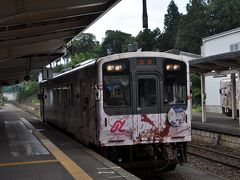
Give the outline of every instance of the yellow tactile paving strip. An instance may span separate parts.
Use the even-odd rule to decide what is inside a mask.
[[[20,162],[16,162],[4,163],[0,163],[0,167],[12,166],[23,165],[37,164],[46,163],[54,163],[59,161],[57,160],[41,160],[37,161],[32,161]]]
[[[65,168],[73,177],[75,179],[88,180],[92,180],[93,178],[91,177],[82,169],[72,160],[65,154],[55,145],[45,136],[41,133],[36,130],[37,129],[25,119],[24,118],[20,118],[20,119],[33,133],[40,141],[52,154]]]

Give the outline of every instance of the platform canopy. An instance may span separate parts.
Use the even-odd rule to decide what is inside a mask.
[[[204,124],[207,120],[206,119],[206,102],[205,81],[205,77],[207,76],[220,77],[225,77],[229,74],[231,74],[231,89],[231,99],[232,119],[236,119],[237,117],[237,105],[238,105],[240,109],[240,101],[238,102],[237,103],[236,94],[237,90],[236,83],[236,74],[238,74],[239,76],[240,70],[240,51],[237,51],[233,52],[229,52],[221,54],[205,57],[197,58],[189,61],[190,65],[190,71],[193,72],[197,73],[200,75],[201,83],[201,95],[202,117],[202,121]],[[240,125],[240,113],[239,115],[239,127]]]
[[[190,61],[190,68],[191,72],[195,72],[195,73],[208,75],[215,76],[222,76],[228,74],[234,73],[240,69],[240,51],[235,51],[237,52],[230,52],[216,55],[194,59]]]
[[[12,84],[23,81],[25,75],[37,70],[45,66],[60,57],[65,53],[66,45],[73,37],[82,32],[121,0],[43,0],[39,1],[21,0],[9,0],[1,3],[0,20],[0,86]]]

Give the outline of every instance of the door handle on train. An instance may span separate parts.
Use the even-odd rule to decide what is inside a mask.
[[[142,109],[138,107],[137,106],[137,111],[141,111]]]

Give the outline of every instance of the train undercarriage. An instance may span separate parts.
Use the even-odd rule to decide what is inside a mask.
[[[118,165],[134,174],[141,175],[151,175],[157,172],[162,171],[169,171],[174,170],[178,163],[181,165],[187,161],[187,157],[186,152],[187,142],[180,142],[182,143],[160,144],[143,144],[131,146],[123,146],[105,147],[101,147],[99,153],[110,160]]]

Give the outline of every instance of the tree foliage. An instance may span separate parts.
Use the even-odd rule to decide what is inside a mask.
[[[17,98],[19,101],[23,101],[30,100],[30,101],[34,98],[36,98],[31,96],[36,96],[36,94],[37,94],[39,90],[39,86],[37,81],[33,80],[29,80],[31,81],[25,82],[19,86],[18,91]]]
[[[164,32],[159,39],[159,48],[161,51],[165,51],[170,49],[174,49],[175,47],[176,37],[178,29],[179,21],[180,23],[181,14],[179,13],[177,5],[175,4],[173,0],[172,0],[169,5],[167,10],[167,14],[165,14],[164,25]]]
[[[210,30],[210,34],[214,34],[229,30],[240,26],[240,16],[240,1],[238,0],[211,0],[211,2],[209,4],[208,10],[209,20]]]
[[[80,63],[86,60],[94,58],[99,57],[100,48],[100,44],[96,39],[95,35],[94,35],[90,33],[80,33],[77,38],[72,42],[72,46],[73,50],[71,52],[71,61],[68,63],[67,63],[66,67],[74,67],[75,65]]]
[[[99,47],[99,43],[96,39],[96,36],[90,33],[83,33],[79,34],[77,38],[73,40],[72,45],[74,49],[75,53],[83,53],[87,52],[89,53],[93,53],[97,51],[98,51]]]
[[[53,66],[53,71],[54,73],[58,73],[64,69],[66,67],[62,64],[57,64],[54,68]]]
[[[193,103],[194,104],[198,104],[200,103],[201,93],[201,84],[199,75],[192,73],[194,74],[191,74],[192,89]]]
[[[193,0],[188,4],[187,5],[187,14],[183,16],[180,22],[176,39],[176,45],[177,49],[193,53],[200,54],[200,47],[202,43],[202,38],[208,36],[209,33],[207,25],[207,5],[205,1],[203,0]]]
[[[128,44],[133,43],[134,39],[131,34],[128,34],[118,30],[115,31],[111,30],[107,30],[105,34],[105,37],[101,45],[101,50],[100,55],[103,56],[107,55],[108,54],[112,54],[126,52],[128,48]]]
[[[73,41],[71,45],[68,49],[69,53],[69,57],[70,61],[68,63],[64,64],[58,64],[53,68],[53,72],[58,73],[62,71],[63,69],[68,68],[74,67],[75,65],[80,63],[86,60],[99,57],[100,55],[100,44],[96,39],[95,35],[94,35],[90,33],[80,33]]]
[[[156,51],[158,48],[158,40],[161,34],[161,32],[159,28],[157,28],[152,31],[149,29],[144,29],[142,32],[141,30],[137,36],[136,35],[135,41],[138,42],[138,46],[140,49],[141,47],[143,51]]]

